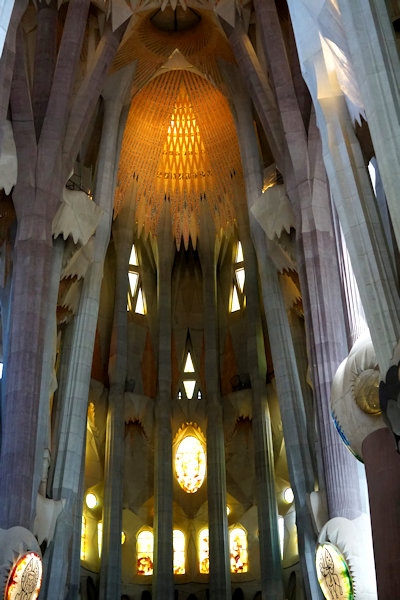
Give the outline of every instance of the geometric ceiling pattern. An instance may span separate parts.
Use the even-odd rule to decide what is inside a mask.
[[[113,70],[118,70],[134,61],[136,66],[132,89],[132,99],[122,143],[114,207],[116,215],[125,199],[135,203],[135,218],[138,234],[156,235],[161,215],[165,208],[170,212],[173,236],[179,249],[182,241],[186,249],[190,239],[195,248],[199,237],[201,214],[211,218],[217,232],[233,228],[235,220],[233,201],[234,194],[243,189],[241,162],[234,121],[224,93],[225,87],[219,62],[230,63],[234,60],[230,48],[215,15],[210,11],[173,10],[167,7],[163,10],[151,11],[135,16],[113,63]]]
[[[165,207],[170,211],[173,234],[179,249],[182,240],[186,249],[190,238],[195,248],[198,239],[200,226],[200,214],[203,207],[213,221],[217,232],[233,228],[235,217],[233,203],[233,196],[242,185],[241,163],[234,122],[226,98],[202,76],[184,69],[170,70],[154,78],[133,98],[127,120],[121,151],[115,201],[115,213],[125,198],[135,203],[135,217],[139,235],[143,233],[156,235],[161,213]]]

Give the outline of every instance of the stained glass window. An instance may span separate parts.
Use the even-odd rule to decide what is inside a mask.
[[[202,444],[196,436],[192,435],[187,435],[182,439],[177,447],[175,455],[175,467],[177,479],[182,489],[188,493],[195,493],[201,486],[205,478],[206,468],[206,455]]]
[[[185,574],[185,537],[183,532],[179,530],[173,530],[173,562],[174,574]]]
[[[352,580],[348,566],[346,561],[339,549],[332,544],[326,542],[318,546],[316,554],[316,565],[318,580],[324,595],[327,600],[353,600],[354,596]]]
[[[209,532],[208,528],[205,528],[200,531],[199,536],[199,569],[200,573],[207,574],[209,573]]]
[[[236,527],[230,531],[229,542],[230,540],[230,555],[231,573],[243,573],[247,572],[248,568],[247,536],[246,531],[241,527]]]
[[[154,539],[152,531],[148,529],[143,529],[145,530],[140,531],[137,537],[137,575],[152,575],[153,571],[153,557]]]

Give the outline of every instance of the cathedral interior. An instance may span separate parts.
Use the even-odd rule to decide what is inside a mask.
[[[0,289],[2,377],[0,423],[0,592],[6,600],[273,600],[386,600],[400,595],[400,286],[400,213],[398,196],[400,168],[400,1],[391,0],[0,0]]]

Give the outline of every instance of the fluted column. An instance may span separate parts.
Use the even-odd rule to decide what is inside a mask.
[[[95,194],[96,200],[103,212],[95,234],[94,257],[84,280],[78,312],[72,325],[72,337],[63,394],[63,398],[58,400],[61,405],[60,412],[57,459],[53,475],[51,492],[54,499],[64,499],[65,505],[57,521],[54,539],[49,560],[45,586],[47,597],[53,600],[64,600],[68,573],[69,557],[69,546],[73,532],[75,510],[81,511],[81,506],[77,506],[82,460],[85,448],[87,408],[95,334],[96,330],[104,260],[109,241],[113,210],[113,196],[118,149],[120,116],[126,88],[130,80],[131,72],[127,70],[112,77],[109,89],[116,93],[116,97],[111,95],[106,99]],[[69,581],[68,585],[70,597],[78,593],[79,581]]]
[[[225,453],[223,419],[220,390],[217,303],[216,260],[216,252],[217,244],[215,231],[204,220],[201,228],[202,234],[199,249],[203,279],[204,313],[206,317],[204,321],[205,353],[205,364],[207,415],[207,474],[210,566],[209,578],[210,600],[230,600],[231,594],[228,527],[226,508],[226,484]]]
[[[267,246],[264,232],[254,218],[249,210],[251,234],[256,252],[266,318],[282,421],[290,479],[295,497],[300,559],[307,598],[314,600],[322,596],[315,572],[315,535],[307,503],[308,496],[314,490],[315,476],[308,442],[307,423],[295,355],[285,308],[276,270],[267,254]],[[262,177],[249,100],[247,96],[236,92],[233,96],[237,116],[237,128],[244,170],[247,202],[249,209],[258,197],[261,190]],[[231,71],[230,78],[234,82],[234,75]],[[236,90],[241,89],[236,84]]]
[[[173,473],[172,458],[172,432],[171,427],[172,405],[171,393],[172,377],[171,354],[172,308],[171,279],[175,248],[171,229],[170,214],[165,204],[159,224],[158,239],[159,246],[158,255],[158,294],[159,328],[159,346],[158,391],[155,410],[155,432],[154,499],[155,503],[154,518],[154,554],[153,599],[158,600],[173,600],[174,594],[173,561],[173,496],[172,477]]]
[[[361,94],[379,168],[384,186],[397,244],[400,246],[400,213],[398,201],[398,180],[396,175],[400,169],[400,64],[397,44],[394,31],[388,15],[387,3],[376,0],[355,0],[351,2],[339,0],[339,7],[350,53],[350,58],[357,76],[357,81]]]
[[[121,542],[123,493],[124,439],[124,396],[127,367],[128,328],[126,304],[127,303],[129,258],[133,239],[133,226],[132,203],[127,200],[115,221],[113,238],[116,251],[116,287],[114,307],[114,319],[108,370],[110,385],[106,431],[105,469],[104,482],[102,547],[100,578],[100,600],[113,600],[120,597],[121,579]]]

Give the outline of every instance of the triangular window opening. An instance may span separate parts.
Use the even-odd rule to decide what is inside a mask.
[[[242,246],[239,240],[236,247],[234,262],[233,260],[233,278],[230,296],[229,308],[229,312],[233,313],[239,311],[245,307],[245,295],[244,291],[245,285],[245,275],[243,251]]]
[[[184,360],[184,363],[181,383],[183,384],[183,388],[187,399],[192,400],[195,396],[198,400],[202,399],[202,395],[201,391],[198,387],[198,381],[196,369],[195,364],[193,361],[191,350],[190,351],[191,345],[190,334],[188,333],[186,344],[186,356]],[[178,400],[182,399],[182,388],[180,388],[178,392]]]
[[[128,273],[129,285],[127,301],[127,311],[142,315],[146,315],[146,306],[144,294],[142,287],[140,273],[140,267],[136,250],[134,243],[132,247],[129,260],[129,271]]]

